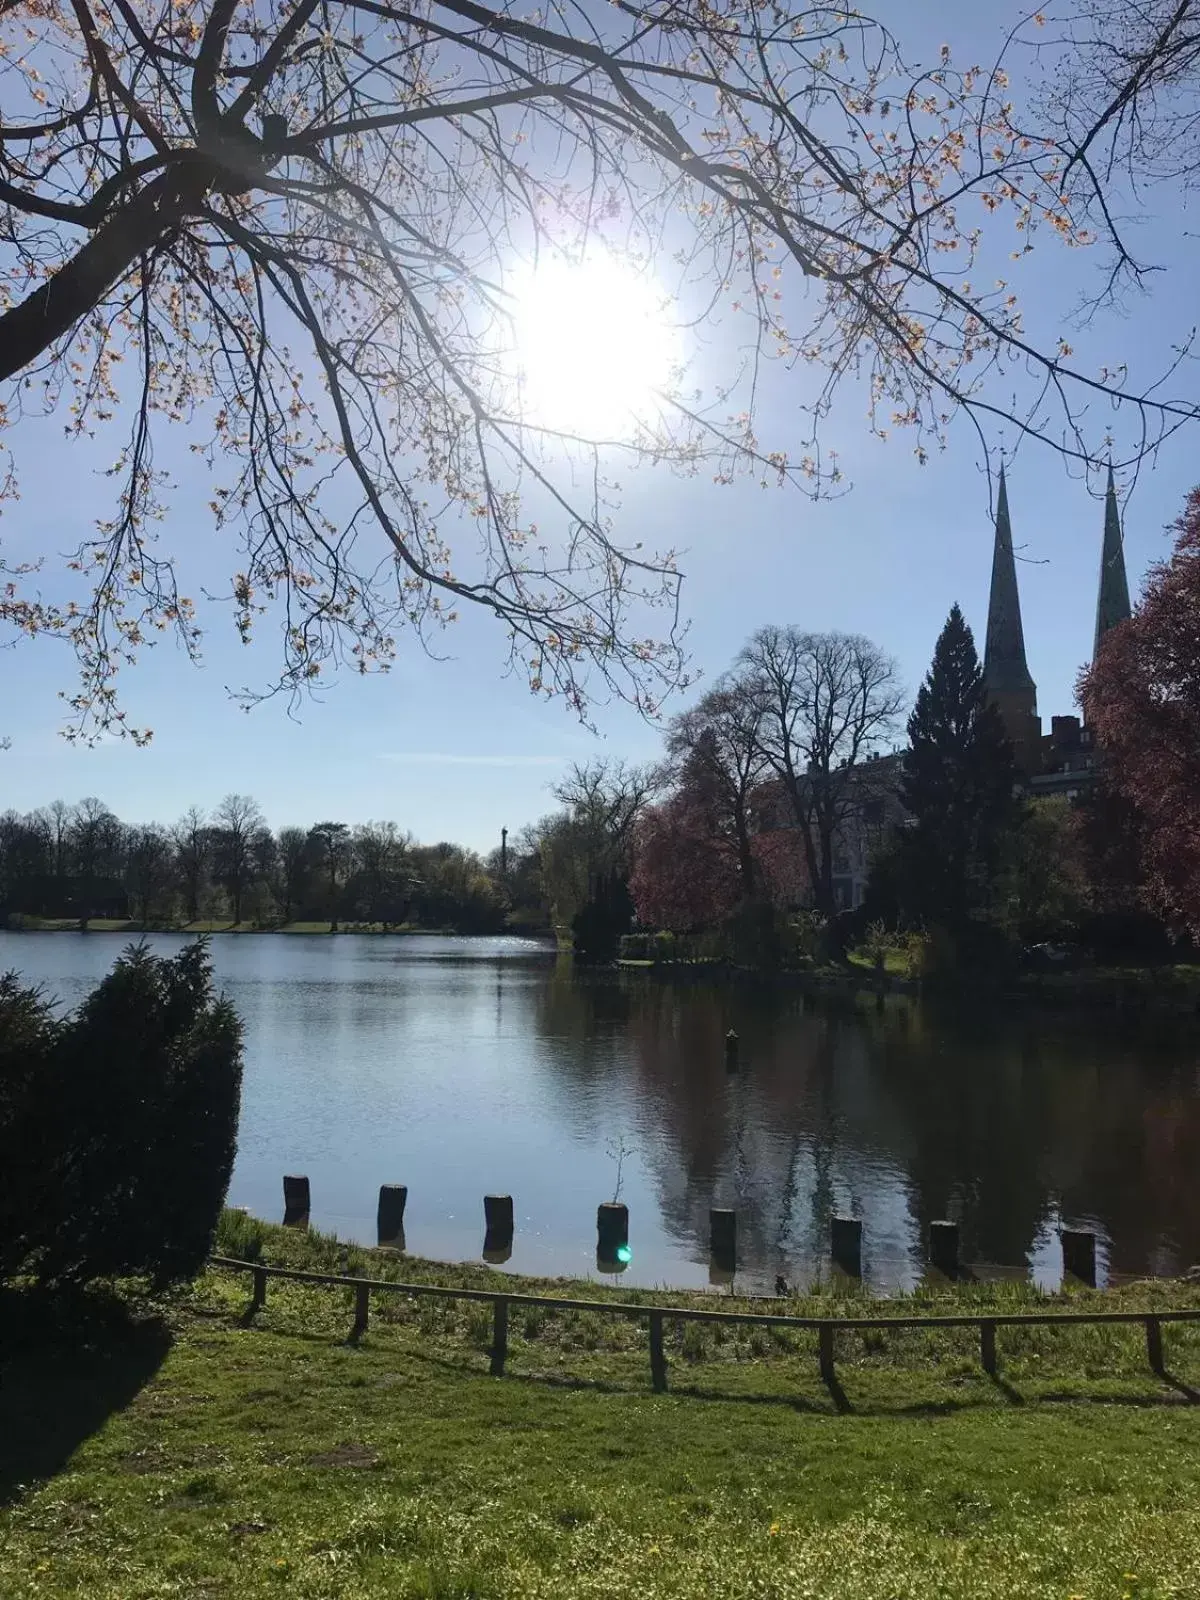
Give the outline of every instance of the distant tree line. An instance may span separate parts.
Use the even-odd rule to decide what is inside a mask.
[[[511,874],[503,871],[498,851],[486,859],[452,842],[422,846],[391,821],[351,825],[335,820],[271,829],[254,799],[237,793],[227,795],[210,814],[192,806],[174,825],[126,823],[94,796],[70,806],[59,800],[31,813],[0,813],[0,919],[11,925],[22,918],[72,919],[84,928],[94,919],[126,919],[146,928],[216,921],[267,927],[306,921],[325,922],[333,932],[347,924],[369,924],[387,930],[408,924],[494,934],[514,922],[528,927],[544,924],[539,873],[514,849]]]

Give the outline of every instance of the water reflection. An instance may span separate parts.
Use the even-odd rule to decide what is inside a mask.
[[[710,1209],[736,1210],[737,1283],[769,1291],[778,1275],[801,1284],[828,1270],[830,1223],[835,1214],[863,1219],[863,1274],[880,1288],[913,1282],[921,1273],[928,1223],[945,1217],[960,1223],[962,1260],[1059,1278],[1058,1221],[1097,1229],[1103,1262],[1120,1274],[1177,1271],[1200,1259],[1200,1047],[1193,1032],[1030,1013],[957,1014],[890,1001],[882,1010],[759,988],[661,984],[643,977],[575,972],[549,951],[518,940],[237,936],[213,940],[214,967],[246,1023],[247,1061],[240,1149],[230,1200],[268,1217],[281,1214],[285,1172],[311,1178],[311,1222],[373,1243],[380,1184],[407,1184],[403,1240],[413,1252],[477,1260],[484,1247],[484,1195],[514,1195],[515,1238],[489,1241],[488,1258],[509,1270],[580,1273],[611,1269],[611,1252],[597,1249],[597,1205],[618,1198],[630,1208],[627,1282],[709,1283]],[[72,1003],[109,967],[118,945],[103,935],[0,936],[0,971],[14,966]],[[740,1036],[739,1072],[727,1072],[723,1039],[732,1026]],[[155,936],[155,948],[176,949],[180,939]]]

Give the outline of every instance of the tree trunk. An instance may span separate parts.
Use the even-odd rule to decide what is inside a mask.
[[[0,317],[0,380],[12,377],[28,367],[100,303],[109,289],[129,272],[137,260],[174,231],[205,194],[210,180],[198,162],[163,172],[131,200],[112,214],[54,275]]]
[[[742,889],[742,898],[747,901],[753,900],[754,896],[756,875],[755,864],[747,820],[743,812],[735,816],[735,824],[738,858]]]
[[[833,889],[833,841],[832,830],[827,822],[821,821],[818,825],[819,847],[819,873],[818,908],[827,918],[835,915],[837,909]]]

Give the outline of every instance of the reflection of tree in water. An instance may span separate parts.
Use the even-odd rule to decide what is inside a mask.
[[[664,1225],[697,1261],[707,1256],[709,1206],[730,1204],[738,1210],[738,1261],[761,1279],[827,1256],[830,1215],[847,1208],[865,1217],[868,1259],[873,1238],[923,1239],[929,1222],[947,1214],[962,1222],[964,1256],[1016,1267],[1025,1261],[1059,1194],[1067,1217],[1094,1217],[1114,1236],[1114,1266],[1141,1272],[1200,1257],[1200,1195],[1193,1186],[1200,1146],[1197,1045],[1129,1037],[1036,1012],[963,1016],[903,1005],[882,1012],[804,1002],[796,993],[595,975],[579,980],[566,969],[555,974],[540,996],[537,1025],[558,1081],[582,1089],[610,1088],[623,1105],[636,1104],[640,1149],[657,1186]],[[726,1074],[722,1039],[731,1025],[741,1037],[741,1074]],[[1163,1235],[1178,1241],[1172,1258],[1158,1250]]]
[[[1200,1261],[1200,1194],[1195,1183],[1200,1161],[1200,1045],[1176,1024],[1154,1030],[1131,1023],[1119,1033],[1106,1038],[1103,1049],[1090,1057],[1069,1059],[1055,1075],[1057,1114],[1063,1130],[1061,1165],[1054,1174],[1067,1218],[1098,1221],[1112,1240],[1110,1267],[1119,1272],[1179,1271]]]
[[[913,1147],[908,1166],[912,1209],[923,1241],[931,1221],[946,1217],[961,1222],[963,1258],[1017,1266],[1025,1261],[1048,1211],[1050,1155],[1054,1130],[1049,1110],[1047,1078],[1032,1031],[1019,1032],[926,1013],[907,1029],[891,1028],[884,1034],[878,1065],[912,1132]]]

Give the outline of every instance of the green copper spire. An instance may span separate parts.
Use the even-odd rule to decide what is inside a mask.
[[[991,694],[1032,693],[1035,688],[1026,660],[1004,470],[1002,465],[1000,475],[984,666],[985,686]]]
[[[1094,651],[1098,649],[1102,638],[1108,630],[1131,615],[1131,606],[1123,550],[1123,537],[1111,463],[1108,469],[1103,545],[1095,628]]]

